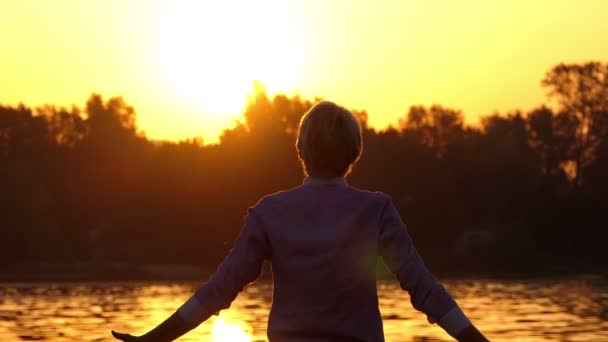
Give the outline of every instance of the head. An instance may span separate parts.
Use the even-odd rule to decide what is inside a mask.
[[[306,175],[317,178],[328,179],[345,176],[349,173],[353,165],[361,155],[362,149],[362,136],[361,127],[358,121],[350,111],[332,102],[322,101],[313,106],[301,119],[296,146],[298,154]]]

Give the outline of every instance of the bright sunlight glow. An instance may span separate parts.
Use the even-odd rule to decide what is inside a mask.
[[[191,1],[177,2],[164,17],[157,55],[161,73],[165,79],[170,92],[178,99],[189,103],[210,115],[225,117],[234,117],[240,113],[245,103],[247,94],[251,93],[253,81],[260,81],[270,90],[287,88],[296,81],[302,54],[297,48],[302,45],[298,38],[295,26],[288,21],[280,2],[230,1]]]
[[[212,342],[251,342],[251,338],[249,334],[244,329],[241,324],[235,323],[229,323],[219,316],[214,322],[214,327],[212,333],[213,338]]]

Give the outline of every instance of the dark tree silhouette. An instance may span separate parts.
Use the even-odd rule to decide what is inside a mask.
[[[219,144],[207,145],[199,137],[177,142],[152,142],[138,131],[135,110],[119,96],[106,99],[92,93],[84,107],[61,108],[49,105],[34,109],[23,106],[0,106],[0,275],[0,279],[22,279],[27,276],[69,274],[88,278],[158,277],[142,266],[149,264],[190,264],[210,271],[227,252],[240,229],[245,210],[266,194],[299,185],[303,176],[294,145],[300,119],[315,101],[281,95],[269,96],[259,84],[244,106],[243,119],[222,132]],[[602,245],[606,238],[608,179],[607,64],[597,63],[557,66],[542,81],[559,107],[542,106],[527,112],[485,115],[479,126],[465,126],[461,111],[442,106],[413,106],[395,126],[380,131],[369,128],[367,111],[353,110],[363,125],[364,152],[348,181],[356,187],[386,192],[392,197],[426,261],[436,270],[449,271],[455,259],[472,270],[551,271],[552,265],[579,270],[605,264],[607,255]],[[483,237],[482,243],[469,240],[471,236]],[[77,273],[73,267],[83,264]]]
[[[583,180],[583,171],[596,157],[597,150],[602,141],[608,137],[608,63],[591,62],[583,64],[559,64],[548,72],[542,82],[545,87],[549,89],[549,95],[558,101],[561,110],[567,124],[575,127],[570,161],[572,164],[571,171],[575,186],[581,187]]]
[[[421,106],[415,106],[411,107],[405,120],[400,120],[400,126],[402,130],[408,130],[415,135],[417,140],[422,142],[433,149],[439,158],[446,153],[447,146],[464,131],[463,122],[463,116],[460,111],[443,107],[439,105],[435,105],[427,109]]]

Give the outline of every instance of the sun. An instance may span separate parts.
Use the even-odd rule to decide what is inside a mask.
[[[302,62],[303,54],[297,28],[290,24],[288,10],[280,1],[231,1],[175,1],[163,16],[161,35],[158,44],[157,56],[164,82],[175,98],[196,107],[208,115],[233,118],[241,112],[254,82],[258,81],[265,85],[268,90],[279,91],[292,88]]]

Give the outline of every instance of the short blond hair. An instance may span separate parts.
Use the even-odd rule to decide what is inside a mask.
[[[356,117],[348,110],[330,101],[321,101],[313,106],[308,112],[304,114],[300,122],[296,146],[298,153],[306,174],[313,177],[328,179],[347,175],[362,153],[362,136],[361,127]]]

